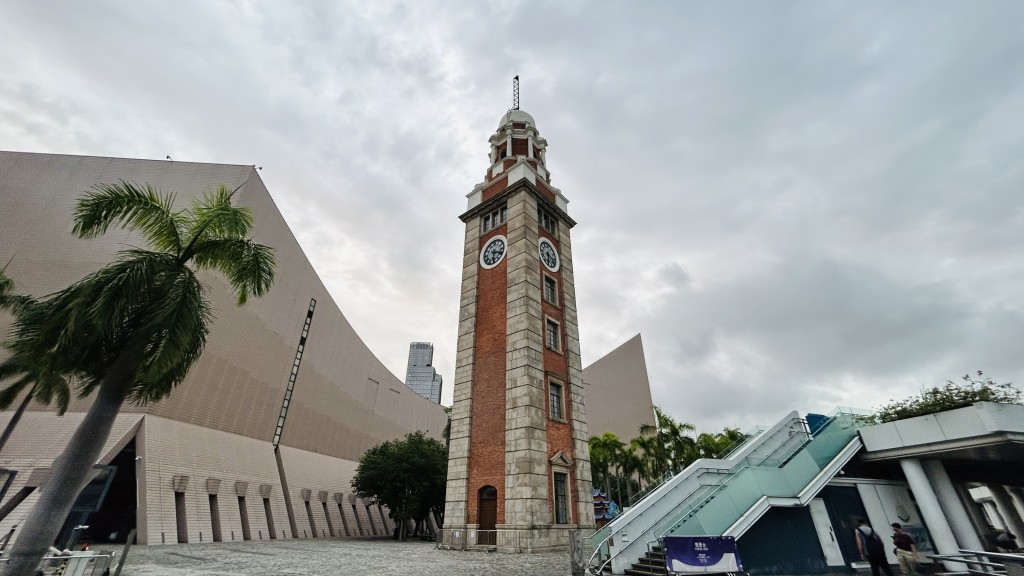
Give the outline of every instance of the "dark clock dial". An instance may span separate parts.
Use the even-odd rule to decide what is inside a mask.
[[[486,268],[490,268],[496,266],[502,259],[505,253],[506,245],[504,237],[498,236],[488,241],[482,251],[480,260],[482,265]]]
[[[552,243],[545,238],[542,238],[539,243],[539,256],[546,267],[553,272],[558,270],[559,266],[559,261],[557,253]]]

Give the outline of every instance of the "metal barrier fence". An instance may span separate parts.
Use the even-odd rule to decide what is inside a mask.
[[[110,574],[110,568],[115,553],[104,551],[91,551],[87,550],[44,556],[37,573],[46,576],[101,576],[105,574]],[[2,558],[0,562],[9,562],[9,558]]]
[[[498,548],[518,552],[522,551],[520,536],[521,531],[512,529],[481,530],[474,528],[460,528],[454,529],[442,528],[439,533],[437,544],[437,548],[456,550],[463,550],[475,548]]]
[[[1024,554],[977,551],[961,549],[958,554],[929,554],[929,558],[942,562],[946,565],[948,571],[953,564],[953,570],[942,573],[948,576],[1002,576],[1024,576]]]

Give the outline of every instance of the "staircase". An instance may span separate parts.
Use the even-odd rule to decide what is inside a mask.
[[[664,555],[660,546],[653,546],[651,550],[646,553],[644,557],[639,559],[638,562],[632,564],[632,567],[625,570],[625,573],[632,576],[657,576],[668,575]]]
[[[738,538],[772,506],[804,506],[853,456],[861,446],[857,430],[860,423],[854,412],[837,410],[816,431],[808,429],[806,422],[794,412],[752,438],[724,459],[702,459],[654,490],[643,499],[589,539],[594,550],[591,560],[591,573],[636,574],[665,574],[664,558],[658,545],[663,536],[730,535]]]

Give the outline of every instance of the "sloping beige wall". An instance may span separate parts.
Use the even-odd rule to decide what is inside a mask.
[[[271,442],[310,299],[317,301],[281,444],[299,531],[309,526],[300,490],[312,489],[317,527],[327,529],[318,497],[319,490],[329,490],[328,509],[337,532],[344,531],[333,495],[352,492],[348,483],[360,455],[374,445],[419,429],[438,439],[448,419],[442,408],[407,389],[366,347],[328,293],[299,246],[253,167],[192,163],[0,152],[0,265],[6,264],[19,292],[40,296],[56,291],[109,262],[118,250],[143,241],[117,229],[95,240],[78,240],[71,235],[73,203],[92,185],[126,179],[178,194],[176,207],[187,207],[189,199],[221,185],[239,189],[237,203],[254,210],[254,239],[275,249],[278,276],[270,293],[239,308],[225,281],[217,274],[203,274],[214,315],[206,349],[183,383],[166,400],[147,406],[125,406],[108,443],[109,450],[146,416],[138,432],[140,543],[176,543],[173,476],[190,476],[186,497],[190,542],[211,540],[208,479],[220,479],[220,511],[225,541],[233,530],[242,539],[234,482],[248,482],[247,504],[253,538],[268,537],[259,485],[270,484],[276,531],[291,537]],[[20,470],[9,495],[17,491],[35,468],[50,466],[92,400],[75,399],[68,414],[58,419],[51,408],[33,404],[0,458],[0,465]],[[32,496],[0,525],[1,533],[27,514],[35,500]],[[0,330],[6,335],[10,316],[0,316]],[[0,424],[10,416],[0,412]],[[346,518],[354,532],[354,518]]]
[[[590,436],[599,436],[607,432],[615,433],[624,443],[639,435],[639,426],[643,424],[654,425],[653,405],[643,349],[641,334],[637,335],[585,368],[583,374],[585,401]]]
[[[95,240],[78,240],[71,235],[73,203],[94,184],[124,180],[150,184],[165,192],[177,193],[177,207],[187,207],[189,199],[221,185],[240,187],[236,202],[253,210],[255,217],[254,239],[274,248],[278,264],[276,282],[269,294],[238,308],[225,280],[218,274],[204,274],[215,316],[205,351],[186,379],[170,397],[152,406],[125,408],[255,438],[271,440],[310,299],[317,303],[281,444],[355,461],[370,446],[413,430],[422,430],[439,439],[447,419],[441,407],[412,393],[368,350],[331,298],[296,241],[254,168],[244,166],[0,152],[0,261],[11,261],[7,273],[18,282],[17,291],[42,295],[58,290],[110,261],[117,250],[143,242],[117,229]],[[71,411],[83,410],[90,400],[76,401]]]

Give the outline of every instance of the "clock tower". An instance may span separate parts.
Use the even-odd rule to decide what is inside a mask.
[[[460,216],[466,227],[444,526],[441,545],[450,548],[494,547],[504,551],[539,551],[568,546],[569,529],[592,529],[594,522],[587,428],[584,403],[570,233],[575,223],[567,212],[567,199],[551,183],[545,160],[547,142],[539,134],[533,117],[517,108],[503,115],[490,141],[489,166],[485,179],[468,196],[468,210]]]

